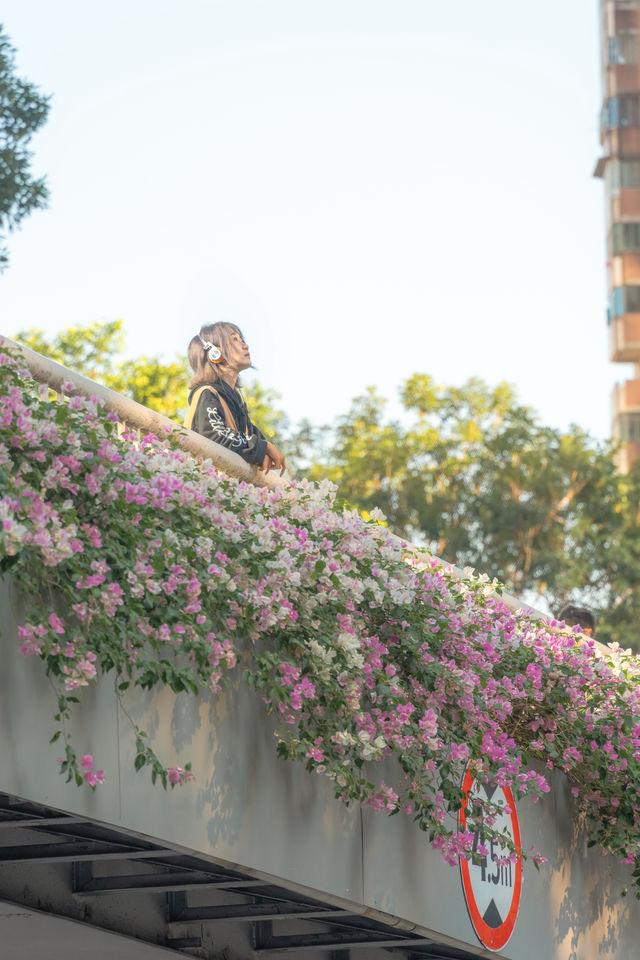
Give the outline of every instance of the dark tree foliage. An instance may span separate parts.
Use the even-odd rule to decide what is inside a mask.
[[[30,167],[32,155],[28,148],[31,137],[45,123],[49,110],[49,98],[43,96],[33,84],[16,76],[14,50],[0,24],[0,271],[5,268],[8,262],[6,243],[6,234],[15,229],[32,210],[44,207],[49,196],[44,178],[33,178]]]

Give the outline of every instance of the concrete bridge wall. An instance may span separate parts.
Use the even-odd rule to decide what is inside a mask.
[[[214,698],[127,692],[126,708],[151,737],[152,743],[167,765],[192,759],[197,781],[166,793],[132,768],[135,749],[130,722],[118,705],[111,680],[107,677],[85,693],[71,730],[78,753],[91,752],[109,780],[95,792],[66,783],[56,772],[60,744],[48,745],[56,701],[40,660],[20,655],[15,631],[22,614],[19,600],[6,578],[0,585],[0,790],[163,841],[229,866],[236,865],[255,876],[278,878],[291,886],[320,891],[337,904],[343,901],[396,917],[404,928],[436,933],[441,941],[489,956],[479,944],[468,917],[458,870],[444,865],[409,818],[346,808],[334,799],[329,781],[275,757],[275,728],[258,696],[240,684]],[[517,960],[625,960],[636,955],[640,934],[640,908],[633,895],[621,900],[619,892],[630,880],[627,871],[587,847],[572,815],[571,799],[565,777],[555,774],[550,794],[538,805],[522,802],[518,807],[524,849],[534,845],[550,859],[538,873],[530,863],[525,865],[520,911],[511,940],[499,955]]]

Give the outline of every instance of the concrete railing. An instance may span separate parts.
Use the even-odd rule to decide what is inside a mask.
[[[162,437],[170,433],[178,434],[179,447],[197,457],[211,461],[216,468],[230,476],[249,482],[257,486],[276,487],[287,481],[274,473],[264,474],[255,467],[246,463],[239,455],[127,397],[71,370],[6,337],[0,336],[0,346],[25,363],[35,380],[50,387],[53,391],[62,392],[64,385],[70,385],[71,389],[66,388],[65,393],[79,394],[88,398],[94,397],[103,402],[108,410],[114,412],[123,423],[133,428]]]

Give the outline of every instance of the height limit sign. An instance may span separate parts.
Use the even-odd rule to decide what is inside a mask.
[[[484,845],[477,831],[474,836],[471,860],[460,860],[461,879],[466,903],[473,928],[481,943],[490,950],[499,950],[505,946],[514,930],[519,907],[522,883],[522,861],[519,857],[516,863],[500,863],[508,855],[508,851],[495,842],[486,841]],[[503,806],[503,812],[496,816],[494,827],[501,833],[509,836],[517,850],[521,850],[520,829],[514,799],[510,789],[487,784],[480,784],[468,768],[463,779],[462,788],[464,793]],[[459,816],[460,830],[467,830],[465,810],[461,809]]]

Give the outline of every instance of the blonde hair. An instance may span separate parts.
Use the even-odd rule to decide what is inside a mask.
[[[231,347],[233,334],[238,334],[244,342],[242,331],[236,325],[228,322],[218,322],[201,327],[199,335],[194,336],[191,340],[188,347],[188,360],[194,372],[190,385],[192,387],[205,383],[214,383],[220,379],[220,372],[227,364],[226,357],[229,353]],[[222,360],[215,365],[209,361],[203,342],[213,343],[222,352]]]

